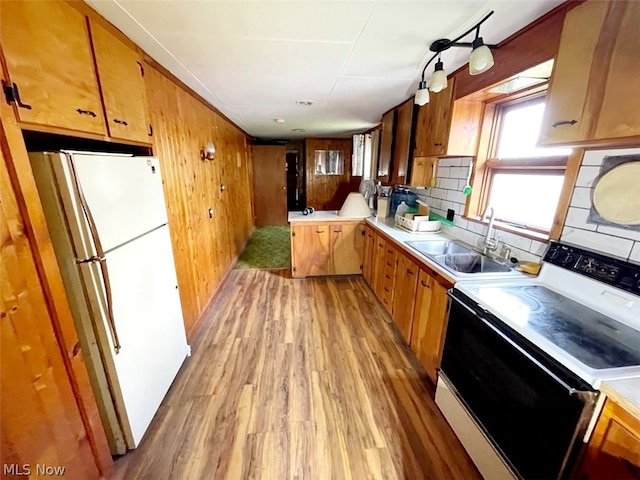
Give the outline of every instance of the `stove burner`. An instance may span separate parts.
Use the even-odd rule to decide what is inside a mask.
[[[484,286],[469,287],[481,302],[496,312],[505,320],[535,332],[590,368],[597,369],[604,369],[640,365],[640,332],[628,326],[578,303],[541,285],[495,286]]]

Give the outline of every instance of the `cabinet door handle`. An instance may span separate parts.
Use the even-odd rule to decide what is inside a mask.
[[[389,289],[388,288],[384,288],[384,291],[389,292]]]
[[[388,275],[385,275],[386,278],[390,280],[392,278]]]
[[[24,103],[21,101],[19,92],[18,87],[15,82],[10,84],[4,80],[2,80],[2,85],[5,96],[8,103],[15,102],[19,107],[24,109],[31,110],[32,106]]]
[[[79,108],[75,111],[78,113],[82,115],[88,115],[95,118],[97,116],[95,112],[87,110],[84,110],[80,108]]]
[[[421,284],[423,287],[430,288],[428,284],[423,280],[421,280]]]
[[[415,273],[409,269],[407,269],[407,274],[412,275]]]
[[[124,126],[128,126],[128,123],[126,121],[117,119],[114,119],[113,122],[117,124],[123,125]]]
[[[324,231],[320,230],[316,230],[316,233],[324,233]]]
[[[577,120],[572,119],[574,120],[567,120],[557,121],[552,124],[552,128],[555,128],[562,125],[573,125],[579,122],[577,122]]]
[[[434,146],[442,146],[443,144],[439,142],[440,143],[434,143]]]

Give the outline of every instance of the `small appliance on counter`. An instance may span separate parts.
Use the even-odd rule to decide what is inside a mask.
[[[390,197],[391,199],[389,211],[389,214],[394,215],[396,212],[399,205],[403,202],[409,207],[412,208],[417,209],[418,206],[417,201],[418,198],[416,193],[413,192],[407,187],[400,186],[395,188]]]

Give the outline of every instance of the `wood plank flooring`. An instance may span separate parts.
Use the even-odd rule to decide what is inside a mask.
[[[433,387],[361,276],[293,280],[287,271],[233,270],[202,329],[192,344],[193,356],[187,359],[138,449],[117,460],[115,478],[122,479],[387,479],[479,479],[479,474],[432,400]]]

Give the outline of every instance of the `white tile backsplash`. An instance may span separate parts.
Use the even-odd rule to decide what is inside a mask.
[[[439,168],[442,167],[461,166],[462,164],[462,159],[460,158],[446,158],[444,159],[439,159],[438,164]]]
[[[586,230],[590,230],[595,231],[597,226],[594,224],[587,223],[587,218],[589,214],[589,210],[584,208],[570,207],[567,214],[565,221],[565,225],[575,227]]]
[[[622,149],[603,151],[594,150],[586,152],[578,175],[561,237],[561,241],[640,263],[640,232],[632,230],[587,223],[587,220],[591,206],[591,193],[593,180],[600,174],[600,166],[605,155],[623,155],[640,153],[640,149]],[[446,216],[446,209],[453,209],[456,213],[453,227],[444,226],[447,232],[465,242],[480,248],[487,229],[486,225],[459,217],[464,213],[467,197],[462,194],[468,172],[469,158],[447,158],[440,160],[437,172],[437,187],[418,190],[418,194],[428,204],[435,213]],[[547,242],[539,241],[510,232],[498,231],[504,241],[512,250],[511,255],[522,261],[539,261],[548,246]]]
[[[468,167],[451,167],[450,172],[450,177],[453,178],[458,178],[458,179],[467,177],[468,169]]]
[[[596,230],[600,233],[634,240],[640,242],[640,231],[627,229],[619,228],[612,226],[598,225]]]
[[[591,188],[577,187],[574,190],[570,204],[571,206],[583,208],[587,208],[587,209],[591,207]]]
[[[600,166],[582,166],[579,171],[575,186],[578,187],[592,187],[595,179],[600,173]]]
[[[631,252],[634,242],[633,240],[610,236],[596,232],[578,229],[569,226],[565,226],[562,233],[561,240],[575,245],[594,250],[607,254],[627,259]]]

